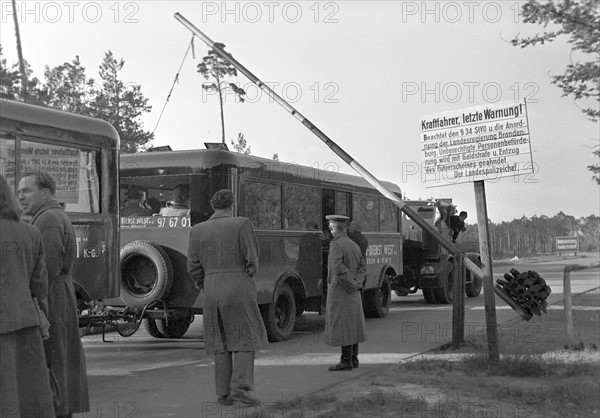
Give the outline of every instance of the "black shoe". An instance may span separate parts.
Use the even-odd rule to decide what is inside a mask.
[[[229,395],[225,395],[223,396],[219,396],[217,401],[218,401],[219,404],[226,405],[233,405],[234,403],[234,402],[230,397]]]
[[[329,371],[337,371],[352,370],[352,364],[348,362],[346,362],[340,361],[339,363],[334,366],[329,367]]]
[[[353,359],[352,362],[352,368],[358,368],[359,366],[359,360],[357,359]]]
[[[260,399],[255,398],[248,393],[248,391],[244,391],[240,390],[232,393],[229,397],[231,400],[240,402],[247,405],[260,405],[261,403]]]

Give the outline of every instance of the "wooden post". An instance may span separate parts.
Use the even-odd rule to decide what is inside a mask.
[[[484,181],[480,180],[474,182],[475,197],[478,223],[478,232],[480,247],[480,254],[483,267],[483,283],[486,324],[487,337],[488,343],[489,359],[493,361],[499,360],[499,352],[495,306],[491,250],[489,243],[489,236],[487,210]]]
[[[570,277],[572,266],[566,266],[564,269],[563,290],[564,302],[565,324],[566,334],[566,344],[570,347],[574,347],[574,334],[573,330],[572,307],[571,282]]]
[[[465,281],[463,263],[463,258],[464,254],[460,251],[454,261],[454,266],[453,301],[453,312],[452,319],[453,323],[452,330],[452,349],[455,350],[460,348],[460,344],[464,341],[464,317]]]

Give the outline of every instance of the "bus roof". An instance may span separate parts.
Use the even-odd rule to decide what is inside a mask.
[[[44,126],[76,132],[96,135],[112,139],[112,144],[117,148],[119,143],[119,136],[115,128],[107,122],[102,120],[66,112],[51,108],[45,107],[9,100],[3,100],[0,106],[0,115],[3,124],[5,119],[33,125]]]
[[[149,152],[134,154],[122,154],[120,161],[122,174],[126,176],[132,176],[137,171],[143,171],[145,175],[150,175],[149,171],[156,169],[174,168],[177,173],[181,174],[184,168],[190,174],[205,168],[221,165],[228,165],[266,171],[268,173],[282,173],[290,178],[297,177],[312,179],[320,179],[322,183],[341,184],[371,189],[375,188],[360,176],[346,174],[338,172],[300,165],[296,163],[285,162],[223,150],[186,150],[182,151]],[[397,194],[401,193],[400,188],[394,183],[382,181],[388,190]]]

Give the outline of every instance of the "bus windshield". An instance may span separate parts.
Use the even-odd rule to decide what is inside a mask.
[[[130,177],[122,179],[120,187],[121,216],[125,217],[161,215],[162,216],[190,216],[190,176],[149,176],[147,177]]]

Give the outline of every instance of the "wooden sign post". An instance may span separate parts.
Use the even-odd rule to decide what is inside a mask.
[[[486,332],[488,343],[488,351],[489,359],[495,361],[499,360],[499,350],[497,330],[497,321],[496,316],[492,265],[491,248],[489,244],[489,234],[486,198],[484,180],[474,182],[476,206],[478,223],[478,233],[483,275],[482,279],[484,295],[484,299],[486,323]]]

